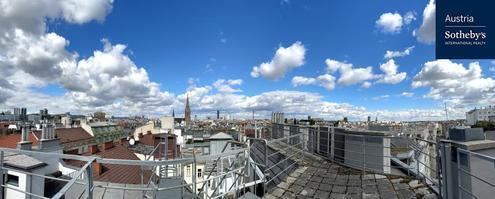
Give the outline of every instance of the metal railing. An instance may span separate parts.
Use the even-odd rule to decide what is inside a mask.
[[[417,138],[398,137],[377,133],[363,134],[332,127],[299,127],[296,125],[289,125],[289,128],[273,127],[274,131],[283,131],[281,132],[273,132],[272,135],[278,139],[285,137],[289,137],[295,131],[301,134],[301,142],[294,142],[294,138],[290,140],[290,146],[296,146],[301,145],[302,149],[309,152],[341,165],[359,170],[364,174],[368,172],[409,176],[414,177],[430,187],[435,193],[439,194],[441,185],[439,168],[440,163],[438,146],[436,142],[426,140]],[[403,144],[397,144],[400,140]]]
[[[65,159],[83,161],[85,164],[68,178],[61,178],[22,171],[24,174],[67,183],[56,194],[50,197],[35,194],[7,185],[2,177],[0,185],[4,189],[10,189],[37,198],[62,198],[73,185],[84,186],[85,193],[83,198],[92,198],[94,189],[105,188],[109,190],[125,190],[142,192],[142,198],[153,198],[165,191],[180,190],[182,198],[214,198],[237,197],[249,191],[262,197],[267,190],[275,185],[297,168],[299,159],[305,158],[305,154],[313,154],[338,164],[356,169],[356,171],[365,174],[369,172],[376,173],[410,176],[420,180],[438,194],[443,186],[440,179],[447,174],[440,169],[440,165],[447,163],[439,161],[440,147],[436,142],[417,138],[409,138],[379,135],[356,134],[337,131],[333,128],[319,129],[309,129],[305,131],[298,129],[273,128],[280,132],[275,132],[276,138],[268,140],[264,139],[248,138],[248,143],[228,142],[223,148],[222,153],[197,156],[193,150],[192,157],[173,159],[156,158],[155,153],[160,149],[158,145],[144,160],[126,160],[39,152],[0,148],[0,164],[1,174],[18,170],[5,166],[4,155],[21,154],[33,157],[40,157],[60,160]],[[466,167],[463,158],[475,159],[493,167],[495,158],[459,148],[456,152],[459,184],[459,195],[468,197],[481,198],[473,185],[474,181],[493,190],[495,182],[478,173],[474,173]],[[141,169],[141,186],[136,187],[94,183],[92,167],[93,163],[136,166]],[[182,182],[178,185],[168,186],[163,184],[169,177],[178,177]],[[193,173],[190,180],[185,180],[184,169],[186,165],[191,165]],[[212,166],[199,177],[196,173],[198,165],[202,165],[206,169],[207,163]],[[147,172],[153,174],[148,178],[143,178]],[[174,170],[173,175],[169,175],[170,169]],[[237,147],[231,149],[232,143]],[[166,141],[159,144],[166,145]],[[165,156],[169,153],[164,151]]]
[[[458,192],[457,194],[458,198],[493,198],[495,191],[495,175],[492,173],[495,172],[495,158],[487,155],[463,149],[457,147],[456,152],[456,163],[457,177],[458,181],[457,184]]]
[[[64,183],[67,183],[52,196],[38,195],[18,187],[14,187],[4,182],[4,178],[0,177],[0,185],[4,191],[11,190],[36,198],[57,198],[67,197],[68,191],[76,185],[80,186],[84,186],[84,194],[70,197],[92,198],[95,189],[103,188],[106,190],[137,191],[142,192],[142,198],[153,198],[165,191],[177,190],[181,190],[182,195],[177,197],[188,198],[216,198],[223,197],[229,194],[237,195],[240,190],[245,190],[263,182],[259,179],[251,180],[248,176],[250,168],[249,159],[249,146],[242,146],[224,152],[220,154],[214,154],[175,159],[164,160],[160,158],[151,159],[158,146],[149,155],[145,160],[136,160],[114,159],[102,158],[94,156],[83,156],[23,150],[0,148],[0,174],[5,174],[14,171],[30,176],[35,176],[44,179],[48,179]],[[66,160],[75,160],[84,162],[84,165],[77,170],[70,176],[54,177],[46,174],[39,174],[29,171],[21,171],[12,167],[5,165],[5,159],[6,155],[20,155],[24,155],[54,162]],[[141,168],[141,183],[136,186],[126,186],[126,184],[110,183],[94,183],[92,166],[96,163],[109,165],[134,166]],[[196,169],[195,168],[197,164],[203,164],[215,159],[219,162],[226,161],[230,164],[227,167],[216,170],[216,172],[203,179],[197,178]],[[192,172],[192,182],[186,183],[184,179],[184,165],[192,165],[194,170]],[[163,176],[163,170],[160,168],[173,167],[180,168],[180,172],[174,172],[176,176]],[[162,181],[166,181],[173,177],[177,177],[182,182],[178,185],[163,185]],[[207,182],[215,182],[215,187],[212,192],[207,192],[208,188]],[[195,190],[199,184],[207,194],[200,194]],[[144,179],[145,173],[151,174],[149,179]],[[218,187],[223,187],[221,192]],[[184,196],[184,192],[189,193]]]

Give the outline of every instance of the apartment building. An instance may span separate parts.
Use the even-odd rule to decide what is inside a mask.
[[[495,117],[495,106],[491,106],[491,105],[487,107],[476,108],[467,112],[466,115],[466,124],[469,125],[473,125],[477,123],[479,121],[490,121],[490,117],[491,118]]]

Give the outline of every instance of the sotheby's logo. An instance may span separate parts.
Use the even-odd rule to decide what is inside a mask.
[[[495,32],[491,26],[495,27],[495,22],[489,14],[489,9],[484,0],[459,0],[455,1],[443,0],[437,0],[436,9],[436,59],[491,59],[495,58],[495,42],[490,34]]]

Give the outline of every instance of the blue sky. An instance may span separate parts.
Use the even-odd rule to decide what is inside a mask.
[[[94,51],[103,51],[102,39],[107,39],[111,45],[124,44],[127,48],[122,52],[139,68],[144,68],[150,81],[159,85],[160,91],[168,93],[180,101],[182,95],[198,87],[210,86],[219,79],[241,79],[242,83],[235,87],[243,91],[234,94],[246,96],[254,96],[273,91],[297,91],[320,94],[322,101],[341,104],[349,104],[355,107],[363,107],[370,112],[383,110],[396,111],[415,109],[440,111],[444,100],[452,100],[457,103],[462,103],[458,95],[444,94],[439,98],[426,97],[432,88],[431,82],[426,86],[412,87],[414,77],[423,69],[425,62],[434,61],[434,45],[418,41],[418,36],[412,34],[424,24],[424,12],[429,0],[415,1],[376,1],[372,3],[351,0],[341,1],[308,0],[296,1],[261,0],[241,1],[226,0],[222,1],[116,1],[109,1],[110,7],[106,12],[88,20],[71,19],[64,16],[53,17],[48,15],[44,16],[46,28],[44,34],[53,32],[68,41],[64,51],[78,56],[73,61],[88,60],[94,56]],[[374,83],[380,78],[368,79],[373,84],[368,88],[363,88],[360,82],[353,85],[341,85],[336,83],[334,89],[327,89],[316,84],[294,86],[292,80],[294,76],[315,77],[328,73],[338,79],[340,74],[327,72],[325,60],[330,59],[353,64],[353,68],[372,67],[372,73],[376,75],[383,74],[379,66],[390,60],[383,57],[386,51],[403,51],[410,46],[414,46],[409,55],[394,58],[398,73],[403,72],[407,74],[406,78],[398,83],[388,84]],[[278,48],[287,48],[299,41],[305,48],[304,63],[286,72],[277,80],[261,77],[255,78],[250,75],[253,67],[271,61]],[[29,87],[29,91],[46,96],[66,96],[75,91],[64,83],[57,81],[43,81],[42,86]],[[404,18],[399,32],[386,32],[377,22],[384,13],[397,14]],[[493,64],[488,60],[480,61],[482,78],[492,80],[493,73],[489,70]],[[164,110],[181,109],[181,102],[169,102]],[[73,111],[80,112],[89,111],[91,107],[76,104]],[[473,60],[452,60],[452,62],[459,63],[466,69]],[[121,102],[121,99],[111,99],[112,103],[106,103],[104,109],[108,110],[109,105]],[[406,13],[411,13],[414,19],[406,24],[405,19]],[[212,88],[208,95],[217,94],[221,92]],[[14,106],[17,104],[6,101],[4,107]],[[405,92],[414,94],[410,96],[400,95]],[[188,83],[190,79],[195,79],[194,84]],[[486,93],[491,94],[489,89],[481,97],[486,97]],[[104,106],[92,106],[100,109]],[[471,107],[477,104],[472,102]]]

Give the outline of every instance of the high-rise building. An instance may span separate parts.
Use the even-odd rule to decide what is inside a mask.
[[[28,117],[27,119],[27,109],[25,108],[14,108],[14,113],[15,117],[22,121],[27,121]]]
[[[220,112],[221,111],[217,110],[217,120],[220,119]]]
[[[14,115],[19,116],[21,111],[21,109],[19,108],[14,108]]]
[[[21,108],[21,114],[24,120],[27,120],[27,108]]]
[[[185,116],[184,120],[185,118],[186,125],[190,124],[191,118],[191,112],[189,102],[189,96],[187,95],[186,101],[185,112]]]
[[[282,124],[285,123],[284,118],[284,113],[280,112],[272,112],[271,122],[274,123]]]
[[[43,120],[47,119],[48,115],[48,111],[45,107],[45,109],[41,109],[40,112],[40,116],[41,120]]]

